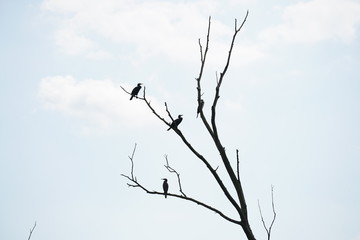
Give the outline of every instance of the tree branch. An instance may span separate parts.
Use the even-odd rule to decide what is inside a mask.
[[[217,129],[215,122],[216,112],[216,107],[219,97],[220,88],[223,81],[223,79],[227,71],[230,61],[233,48],[236,37],[238,33],[242,28],[247,19],[249,12],[248,10],[246,14],[246,15],[240,27],[238,29],[237,26],[237,21],[235,18],[235,29],[229,51],[226,64],[222,72],[220,73],[220,77],[217,83],[214,100],[213,102],[212,109],[212,118],[211,116],[212,122],[212,126],[215,136],[218,136]]]
[[[201,62],[200,71],[198,77],[196,78],[197,84],[197,100],[199,112],[201,118],[206,128],[212,137],[212,130],[203,112],[203,108],[202,106],[204,102],[202,98],[201,87],[201,81],[205,65],[205,63],[207,55],[209,48],[210,29],[211,23],[211,17],[209,17],[208,23],[208,27],[206,41],[205,50],[203,54],[203,52],[201,42],[199,38],[199,45],[201,57]]]
[[[210,164],[201,154],[197,152],[187,140],[179,129],[174,129],[174,130],[180,137],[184,143],[190,150],[195,155],[204,163],[215,179],[225,195],[239,213],[241,210],[239,206],[232,196],[231,195],[224,184],[219,176],[216,171]]]
[[[30,234],[29,232],[28,240],[30,240],[33,232],[36,226],[36,220],[35,223],[33,227],[32,228],[31,230],[30,228]]]
[[[144,101],[151,110],[154,115],[156,116],[163,122],[168,126],[170,127],[170,124],[163,118],[159,115],[151,105],[151,103],[146,97],[146,88],[144,85],[143,96],[144,97],[138,97],[138,99]],[[173,120],[173,119],[169,111],[168,110],[166,102],[165,103],[166,110],[168,113],[170,118]],[[120,87],[124,90],[122,91],[126,92],[126,93],[131,95],[131,93],[126,90],[126,89],[121,86]]]
[[[133,160],[137,145],[136,142],[135,144],[131,158],[130,156],[128,156],[131,161],[131,178],[134,179],[134,173],[133,175],[134,165],[134,161]]]
[[[196,156],[205,164],[208,169],[212,174],[225,195],[239,213],[241,210],[239,206],[230,194],[226,187],[217,173],[203,156],[195,150],[182,133],[178,128],[174,128],[173,130],[177,133],[185,144],[190,150]],[[158,114],[147,99],[146,96],[146,89],[144,86],[143,97],[139,97],[138,99],[143,100],[151,110],[155,116],[156,116],[168,126],[170,127],[170,124],[163,118]],[[170,118],[172,118],[170,112],[169,112],[167,104],[165,103],[166,110]],[[129,94],[123,87],[121,87],[125,92]],[[133,180],[132,178],[128,177],[129,180]],[[122,174],[122,176],[126,177],[127,176]],[[141,186],[137,186],[135,187],[139,187]],[[129,183],[128,186],[130,186]]]
[[[227,72],[231,57],[236,37],[238,33],[242,28],[247,19],[249,11],[247,11],[246,15],[240,27],[237,27],[237,20],[235,20],[235,31],[231,43],[227,59],[226,64],[217,81],[213,103],[211,107],[211,128],[200,110],[200,114],[204,124],[211,136],[217,148],[227,172],[237,193],[237,194],[241,208],[236,208],[244,225],[243,228],[245,233],[249,239],[255,239],[251,230],[250,226],[248,222],[247,211],[247,207],[242,187],[241,181],[236,176],[228,158],[226,154],[225,149],[221,143],[218,133],[217,129],[216,118],[216,108],[218,100],[220,96],[220,88],[222,84],[224,77]],[[200,83],[204,65],[205,61],[205,53],[203,58],[202,56],[200,73],[197,79],[198,83],[197,87],[198,97],[198,107],[201,102],[201,87]],[[209,28],[210,30],[210,17],[209,19]],[[209,30],[208,31],[208,37],[209,35]],[[199,50],[202,52],[202,49]],[[207,46],[208,48],[208,41]]]
[[[246,15],[240,27],[237,29],[237,20],[235,20],[235,32],[234,32],[229,51],[226,64],[222,72],[221,72],[216,86],[214,99],[213,103],[211,107],[211,115],[212,137],[217,148],[220,154],[225,167],[234,186],[236,190],[241,207],[241,211],[239,211],[240,216],[243,221],[247,221],[247,207],[241,184],[241,182],[236,176],[228,158],[226,154],[225,149],[222,144],[219,137],[217,129],[216,118],[216,108],[219,97],[220,89],[222,83],[225,75],[229,66],[234,45],[236,37],[238,33],[242,28],[247,19],[249,11],[247,11]]]
[[[175,173],[177,176],[179,188],[179,190],[182,195],[182,196],[186,197],[185,193],[183,192],[181,184],[180,175],[176,170],[169,165],[167,155],[164,156],[166,160],[166,165],[164,165],[167,170],[171,173]]]
[[[236,220],[227,216],[219,210],[207,204],[193,198],[181,195],[169,193],[167,193],[167,196],[170,196],[193,202],[210,210],[218,214],[225,219],[233,223],[240,225],[242,224],[241,221]],[[135,185],[139,187],[145,191],[146,193],[156,195],[164,195],[164,193],[163,192],[153,191],[148,190],[148,189],[137,182],[136,181],[134,185]]]
[[[276,218],[276,215],[274,203],[273,190],[273,186],[271,186],[271,192],[272,204],[273,218],[269,227],[266,226],[261,209],[259,199],[258,201],[258,205],[261,218],[262,222],[262,223],[267,233],[267,239],[270,240],[271,235],[271,231]]]
[[[182,195],[167,193],[167,196],[170,196],[193,202],[210,210],[218,214],[225,219],[233,223],[240,225],[242,225],[242,222],[229,217],[223,213],[219,210],[207,204],[193,198],[185,196],[185,195],[181,190]],[[130,187],[138,187],[145,191],[145,192],[149,194],[160,195],[164,195],[164,193],[163,192],[153,191],[147,190],[149,189],[145,187],[136,180],[136,177],[131,177],[125,174],[120,175],[128,179],[131,183],[126,184]],[[165,164],[165,167],[169,170],[167,166]],[[131,158],[131,161],[133,161],[133,158]],[[133,151],[134,153],[135,149],[135,147]],[[179,179],[179,183],[180,185],[180,181]],[[171,166],[170,169],[172,169]]]
[[[240,165],[239,161],[240,163],[239,158],[239,151],[240,150],[236,149],[236,153],[237,163],[237,176],[239,183],[240,181],[240,171],[239,166]]]

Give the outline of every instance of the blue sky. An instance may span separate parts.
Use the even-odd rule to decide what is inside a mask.
[[[166,118],[163,102],[167,102],[173,115],[184,114],[180,128],[194,146],[224,173],[222,166],[205,129],[196,117],[196,81],[200,64],[198,39],[205,41],[208,17],[212,16],[209,56],[203,80],[205,111],[208,115],[216,81],[215,74],[223,69],[236,18],[240,21],[249,9],[249,18],[237,39],[230,68],[220,93],[218,123],[222,141],[235,164],[235,150],[240,149],[242,179],[249,209],[250,222],[257,239],[266,239],[257,207],[259,199],[266,219],[271,220],[270,189],[274,184],[275,204],[278,215],[273,231],[273,239],[286,240],[314,239],[339,240],[360,240],[360,191],[358,186],[360,165],[360,96],[360,2],[356,0],[263,1],[249,0],[171,1],[67,0],[21,1],[0,1],[1,56],[0,87],[1,129],[0,146],[0,239],[26,239],[33,224],[38,223],[31,239],[45,240],[106,239],[226,239],[245,238],[239,227],[189,202],[149,195],[138,189],[128,188],[120,173],[130,173],[129,157],[136,142],[135,175],[151,189],[161,190],[161,178],[168,177],[171,192],[177,193],[176,180],[163,166],[167,154],[171,164],[181,173],[184,190],[188,195],[213,205],[232,216],[236,215],[202,164],[186,148],[173,131],[166,131],[167,127],[155,118],[141,101],[130,101],[119,85],[131,90],[138,82],[143,82],[153,106]]]

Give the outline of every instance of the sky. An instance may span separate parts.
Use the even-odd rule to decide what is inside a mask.
[[[184,119],[179,128],[195,148],[208,159],[228,184],[225,171],[208,133],[196,115],[196,81],[200,68],[199,40],[205,44],[209,15],[211,19],[209,52],[202,81],[205,114],[209,118],[211,102],[215,94],[216,76],[224,68],[236,18],[240,23],[249,9],[249,16],[235,43],[232,58],[220,92],[217,115],[218,131],[232,164],[236,167],[236,149],[239,149],[241,177],[247,202],[250,224],[257,239],[266,239],[258,208],[259,200],[266,223],[272,220],[271,186],[274,186],[274,199],[277,216],[272,233],[272,240],[360,240],[360,190],[358,186],[360,167],[360,0],[284,0],[278,1],[244,0],[145,1],[139,0],[16,0],[0,0],[0,110],[0,239],[19,240],[28,238],[30,229],[37,222],[31,240],[49,240],[182,239],[246,239],[240,227],[193,203],[173,198],[147,194],[140,189],[128,187],[126,179],[120,174],[130,174],[131,165],[128,157],[136,144],[134,173],[138,180],[151,190],[161,191],[163,177],[169,178],[170,193],[179,193],[176,176],[164,168],[166,154],[171,165],[180,173],[183,191],[188,195],[215,207],[232,217],[238,217],[205,167],[186,147],[174,131],[166,131],[167,126],[156,118],[140,99],[130,99],[120,86],[130,91],[140,81],[146,88],[146,95],[157,112],[170,122],[165,110],[164,101],[173,115],[183,114]]]

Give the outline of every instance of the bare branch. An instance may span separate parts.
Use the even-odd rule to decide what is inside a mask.
[[[169,110],[166,102],[163,104],[165,104],[166,112],[167,112],[169,117],[170,117],[173,122],[174,120],[174,119],[171,114]]]
[[[163,118],[159,115],[151,105],[149,100],[146,97],[146,88],[144,85],[143,96],[144,97],[138,97],[138,99],[143,100],[151,110],[154,115],[156,116],[163,122],[168,126],[170,126],[170,124]],[[120,86],[126,93],[131,95],[128,91],[121,86]],[[171,118],[172,118],[169,112],[168,113]],[[165,102],[165,104],[167,110],[167,106]]]
[[[180,130],[177,128],[172,129],[177,133],[188,148],[205,164],[208,169],[212,174],[225,195],[235,208],[237,212],[241,212],[241,210],[239,206],[229,192],[219,176],[209,163],[201,154],[197,152],[187,140]],[[151,110],[153,113],[155,115],[168,126],[170,127],[170,124],[163,118],[158,114],[147,99],[146,96],[146,88],[144,87],[143,95],[142,99],[140,96],[138,99],[143,100]],[[120,174],[123,176],[136,183],[137,181],[132,176],[131,178],[124,174]],[[165,104],[166,110],[170,117],[171,117],[171,115],[168,109],[167,104]],[[121,88],[126,92],[127,92],[122,86]],[[201,114],[203,119],[205,119],[203,114]],[[209,25],[208,32],[210,31],[210,25]],[[128,184],[128,186],[135,187],[133,186],[132,186]],[[209,24],[210,24],[210,17],[209,19]],[[204,57],[204,59],[206,54],[205,52]]]
[[[209,17],[208,23],[208,27],[206,40],[205,51],[203,52],[202,46],[199,38],[199,43],[201,58],[201,62],[200,71],[198,77],[196,78],[197,82],[197,100],[199,112],[201,118],[210,135],[212,135],[212,130],[206,119],[205,115],[203,113],[203,109],[201,106],[203,101],[201,97],[202,97],[201,88],[201,81],[205,65],[205,63],[207,55],[209,48],[210,31],[211,21],[211,17]]]
[[[193,198],[185,196],[185,195],[181,190],[182,195],[167,193],[167,196],[170,196],[182,199],[193,202],[210,210],[218,214],[225,219],[233,223],[240,225],[242,225],[242,222],[229,217],[223,213],[219,210],[211,206]],[[160,195],[164,195],[164,193],[163,192],[153,191],[147,190],[149,189],[145,187],[136,180],[136,178],[132,178],[127,175],[123,174],[120,175],[128,179],[131,183],[126,184],[130,187],[138,187],[145,191],[145,192],[149,194]],[[170,169],[172,169],[171,166]],[[167,164],[168,166],[168,161]]]
[[[30,228],[30,234],[29,232],[28,240],[30,240],[33,232],[36,226],[36,220],[35,223],[33,227],[32,228],[31,230]]]
[[[216,171],[210,164],[200,153],[196,151],[193,147],[187,140],[180,130],[178,129],[174,129],[174,130],[180,137],[184,143],[190,150],[193,154],[199,158],[206,166],[208,169],[212,174],[215,179],[225,195],[239,213],[241,214],[242,211],[237,203],[231,195],[224,184],[219,176]]]
[[[186,197],[185,193],[183,192],[181,184],[180,175],[176,170],[169,165],[167,155],[164,156],[166,160],[166,165],[164,165],[167,170],[171,173],[175,173],[177,176],[179,188],[180,193],[185,197]]]
[[[236,220],[227,216],[219,210],[211,206],[193,198],[182,195],[167,193],[167,196],[171,196],[173,197],[182,199],[193,202],[210,210],[218,214],[225,219],[233,223],[240,225],[242,224],[241,221]],[[145,191],[146,193],[156,195],[164,195],[164,193],[163,192],[153,191],[148,190],[148,189],[136,181],[134,180],[130,180],[135,183],[133,184],[127,184],[130,186],[139,187]]]
[[[132,182],[135,183],[137,182],[137,179],[135,175],[134,177],[134,156],[136,149],[137,145],[135,142],[134,148],[132,154],[131,158],[129,155],[128,158],[130,159],[131,163],[131,177],[127,175],[123,174],[120,175],[126,178]],[[139,186],[135,184],[136,185],[128,183],[126,184],[130,187],[139,187]]]
[[[238,33],[242,28],[247,19],[249,12],[248,10],[246,14],[246,15],[240,27],[238,29],[237,26],[237,21],[235,18],[235,30],[230,47],[228,55],[226,64],[223,70],[220,74],[220,77],[217,83],[215,95],[212,107],[212,116],[211,118],[212,122],[212,126],[215,136],[218,136],[216,124],[215,125],[216,107],[217,103],[220,96],[219,95],[221,85],[224,77],[227,71],[230,61],[233,48],[236,37]]]
[[[129,95],[131,95],[131,92],[127,91],[125,88],[120,85],[120,89],[121,87],[123,91]],[[138,96],[135,97],[141,100],[143,100],[145,99]],[[144,93],[145,91],[145,86],[144,88]]]
[[[228,69],[236,37],[239,31],[240,31],[247,19],[249,11],[247,11],[246,15],[240,27],[237,27],[237,20],[235,20],[235,29],[231,43],[226,63],[224,68],[217,80],[217,84],[215,90],[215,94],[212,106],[211,107],[211,128],[209,125],[202,112],[200,112],[201,117],[205,126],[210,134],[217,148],[227,172],[237,193],[238,198],[241,208],[236,208],[244,225],[243,229],[249,240],[250,239],[255,239],[252,232],[248,222],[247,211],[247,206],[242,187],[241,181],[239,181],[239,177],[236,176],[234,170],[231,165],[226,154],[225,149],[220,140],[217,129],[216,118],[216,108],[218,100],[220,96],[220,88],[222,84],[225,75]],[[201,89],[200,82],[202,74],[204,61],[203,60],[201,67],[199,76],[197,79],[198,83],[197,87],[198,97],[198,106],[201,101]],[[210,26],[210,20],[209,23]]]
[[[125,88],[120,85],[120,86],[123,90],[125,92],[130,95],[132,94],[125,89]]]
[[[237,163],[237,176],[239,183],[240,181],[240,173],[239,166],[240,165],[239,161],[240,163],[239,158],[239,151],[240,150],[236,149],[236,153]]]
[[[198,42],[200,50],[201,63],[203,60],[203,54],[201,42],[200,38],[199,37]]]
[[[269,227],[267,227],[265,222],[263,216],[261,209],[259,199],[258,201],[258,205],[261,218],[262,223],[267,233],[267,239],[270,240],[271,235],[271,231],[276,218],[276,214],[275,210],[273,194],[273,186],[271,186],[271,192],[272,204],[273,218]]]
[[[137,145],[136,142],[133,150],[131,158],[130,156],[128,156],[131,162],[131,178],[134,179],[134,173],[133,175],[134,166],[134,162],[133,160]]]
[[[225,219],[233,223],[240,225],[242,224],[241,221],[236,220],[227,216],[219,210],[211,206],[193,198],[181,195],[167,193],[167,196],[170,196],[182,199],[193,202],[210,210],[218,214]],[[142,185],[138,184],[140,187],[141,188],[149,194],[165,195],[163,194],[165,193],[154,191],[150,191],[144,187]]]
[[[248,225],[247,212],[247,207],[242,187],[241,181],[239,181],[239,177],[236,176],[226,154],[225,149],[221,143],[220,139],[218,135],[217,127],[216,122],[216,108],[219,97],[220,89],[222,83],[230,62],[231,56],[233,49],[235,40],[238,33],[241,29],[245,22],[248,16],[248,10],[246,15],[240,27],[237,27],[237,19],[235,22],[235,32],[234,32],[229,51],[226,64],[222,72],[220,72],[220,76],[217,80],[214,99],[213,103],[211,107],[211,127],[208,123],[202,111],[201,110],[200,115],[206,128],[211,136],[217,148],[227,172],[232,182],[237,194],[241,208],[236,208],[242,220],[248,226],[244,230],[247,235],[249,239],[253,239],[254,237]],[[205,61],[205,53],[202,63],[201,61],[201,66],[199,76],[197,79],[197,89],[198,107],[201,102],[201,79],[204,65]],[[209,39],[210,19],[209,17],[208,39]],[[208,49],[208,42],[206,47],[205,52],[206,53]],[[232,197],[227,196],[231,203]],[[226,190],[224,193],[228,192]]]

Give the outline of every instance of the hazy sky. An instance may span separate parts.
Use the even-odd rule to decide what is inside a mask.
[[[173,115],[184,114],[180,129],[196,149],[200,150],[223,177],[224,169],[208,133],[196,116],[196,80],[200,67],[199,37],[205,45],[208,17],[212,17],[209,56],[203,79],[205,111],[208,117],[217,74],[223,69],[234,28],[234,19],[242,20],[249,9],[249,17],[236,42],[229,70],[222,87],[218,107],[218,125],[221,139],[235,167],[236,148],[240,151],[242,179],[247,200],[250,222],[257,239],[266,239],[256,203],[259,199],[266,221],[271,221],[271,184],[274,188],[277,217],[272,236],[274,240],[360,240],[360,106],[360,0],[309,0],[305,1],[215,0],[192,1],[92,0],[1,0],[0,5],[0,66],[0,195],[0,240],[27,239],[31,226],[38,222],[31,240],[86,240],[181,239],[245,239],[240,227],[224,220],[218,215],[194,204],[169,197],[149,195],[139,189],[128,188],[121,173],[130,174],[129,156],[135,143],[139,144],[135,156],[135,175],[148,189],[161,191],[162,177],[169,178],[170,192],[178,193],[176,177],[164,168],[164,154],[168,155],[171,165],[181,173],[183,188],[186,194],[212,205],[236,219],[236,214],[201,162],[192,155],[173,131],[166,131],[167,126],[154,117],[141,100],[132,100],[121,90],[120,84],[130,91],[139,81],[145,84],[147,95],[155,109],[170,121],[164,110],[165,100]]]

